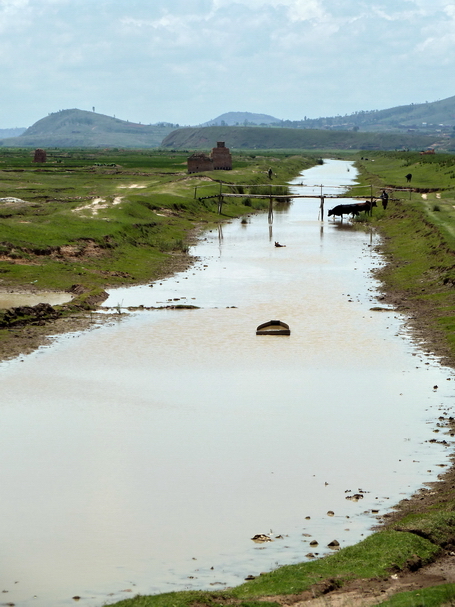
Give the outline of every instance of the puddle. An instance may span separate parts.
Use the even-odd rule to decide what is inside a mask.
[[[60,305],[72,300],[72,295],[68,293],[45,292],[33,293],[14,293],[0,292],[0,309],[5,309],[22,306],[33,306],[42,303],[47,303],[51,305]]]

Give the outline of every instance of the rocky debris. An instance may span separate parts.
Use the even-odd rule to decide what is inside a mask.
[[[3,204],[31,204],[19,198],[13,197],[2,197],[4,198],[0,198],[0,203]]]
[[[58,319],[61,315],[61,312],[57,310],[47,303],[40,303],[34,306],[22,306],[11,308],[3,312],[3,314],[0,313],[0,327],[5,328],[15,326],[23,326],[27,324],[40,325],[44,325],[46,321]]]
[[[346,498],[344,499],[350,500],[356,502],[363,498],[365,496],[361,495],[363,494],[357,493],[350,496],[346,496]]]
[[[262,543],[269,542],[273,541],[269,535],[263,534],[255,534],[251,539],[256,542],[258,543]]]
[[[328,547],[334,549],[338,549],[340,546],[339,542],[336,539],[332,541],[328,544]]]

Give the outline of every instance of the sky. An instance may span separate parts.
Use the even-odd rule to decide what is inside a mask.
[[[380,109],[447,98],[455,95],[455,0],[0,0],[0,128],[27,127],[51,113],[63,109],[77,108],[145,124],[160,122],[197,125],[230,111],[255,112],[291,120],[349,114],[357,111]]]

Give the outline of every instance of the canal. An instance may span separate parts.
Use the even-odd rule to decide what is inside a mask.
[[[220,589],[241,583],[246,576],[329,553],[328,543],[335,539],[344,547],[360,540],[392,505],[438,475],[449,461],[442,445],[430,444],[440,411],[452,414],[452,371],[422,352],[407,333],[403,318],[392,310],[377,311],[381,289],[371,273],[383,263],[375,248],[377,236],[338,221],[318,219],[319,199],[297,199],[276,209],[271,223],[265,213],[228,222],[205,234],[191,252],[197,260],[187,271],[150,285],[111,291],[105,307],[145,306],[89,331],[61,336],[35,353],[0,365],[0,485],[2,489],[0,520],[2,588],[6,601],[39,607],[70,605],[80,595],[85,605],[97,606],[134,595],[192,588]],[[330,160],[299,175],[294,184],[331,186],[338,192],[355,180],[355,167],[344,161]],[[256,326],[271,319],[281,319],[291,327],[290,337],[255,336]],[[259,545],[250,539],[257,534],[268,534],[272,541]],[[197,306],[193,309],[163,309],[171,303]],[[357,500],[345,499],[356,493],[364,496]]]

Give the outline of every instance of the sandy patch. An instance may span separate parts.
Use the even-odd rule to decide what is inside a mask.
[[[177,214],[169,209],[165,208],[160,208],[159,211],[154,213],[159,216],[166,217],[177,216]]]
[[[89,211],[93,215],[97,215],[100,210],[106,209],[112,206],[120,204],[123,199],[123,196],[118,196],[113,199],[112,204],[104,198],[99,197],[95,198],[89,203],[85,205],[76,208],[71,211],[73,212],[78,212]]]
[[[141,184],[132,184],[128,185],[120,185],[119,184],[118,189],[143,189],[147,187],[147,185]]]

